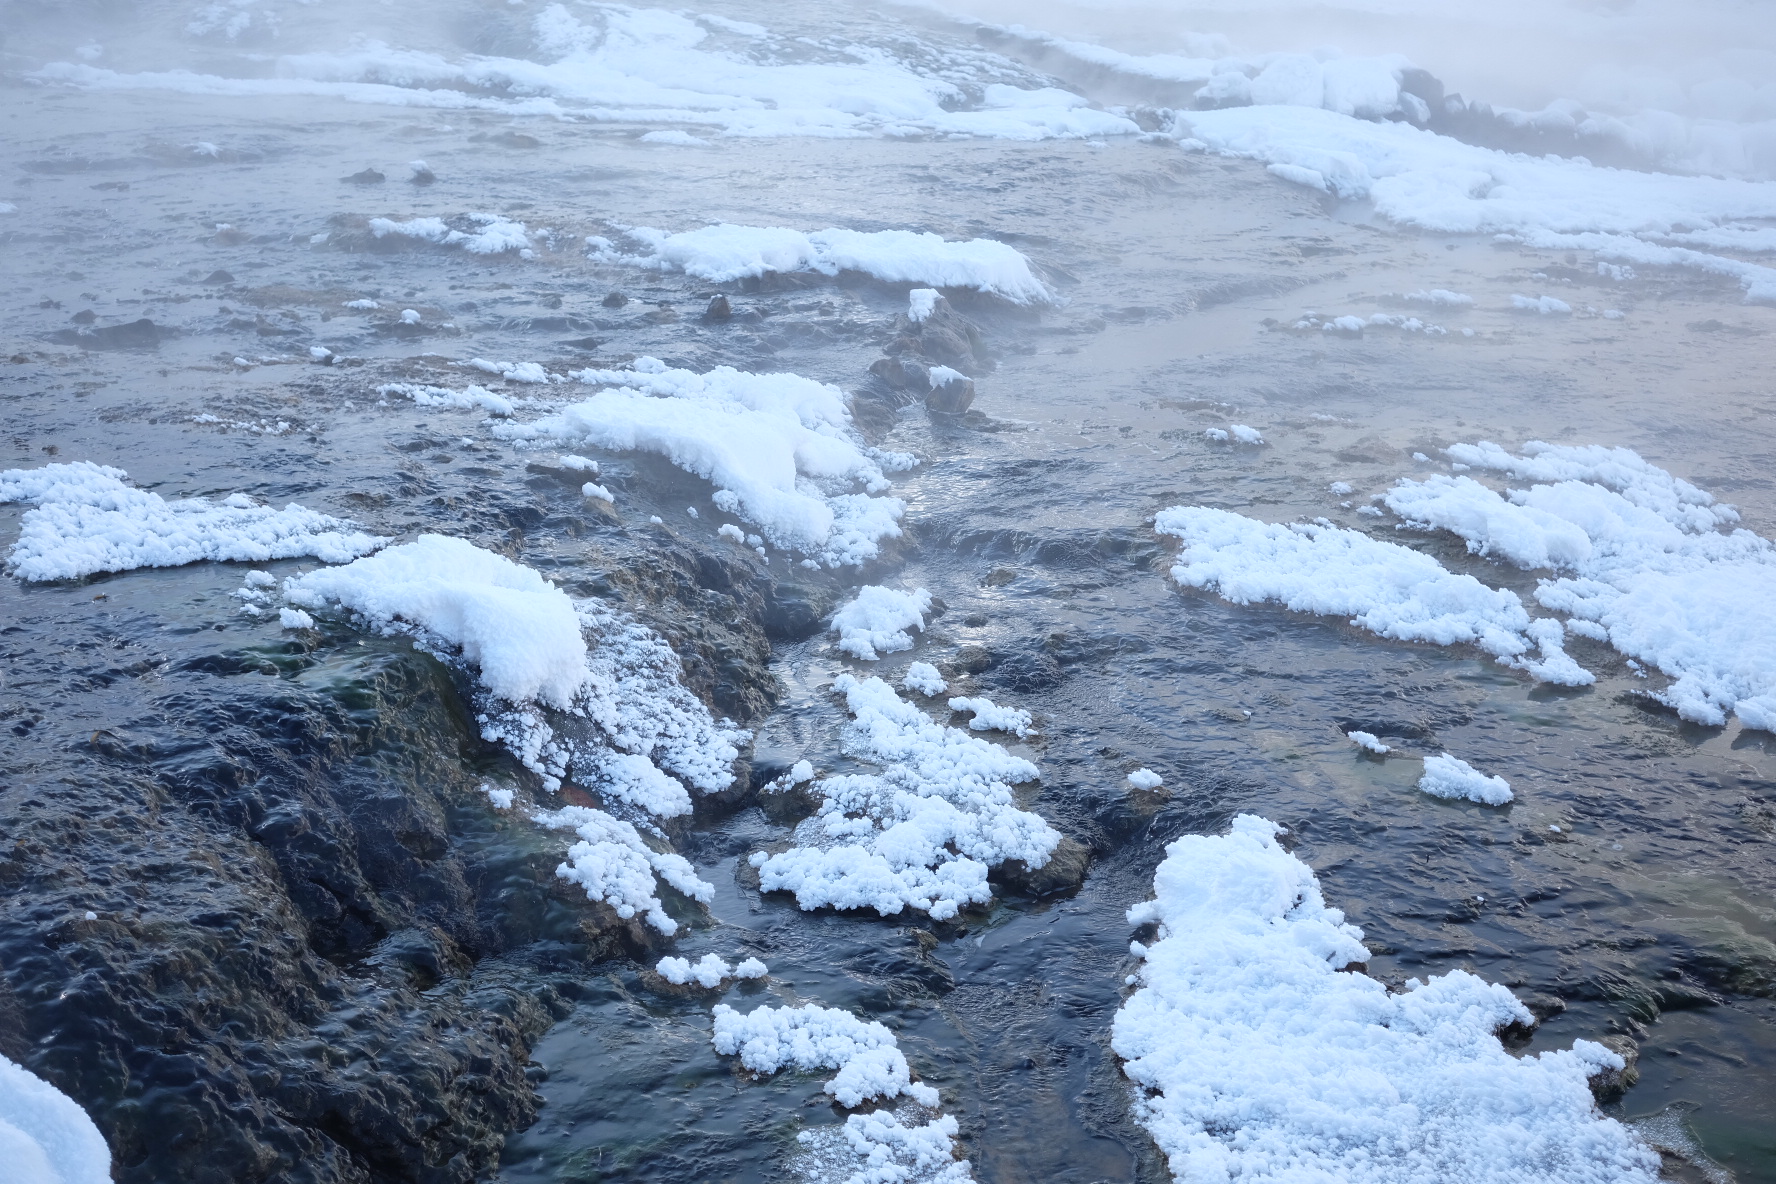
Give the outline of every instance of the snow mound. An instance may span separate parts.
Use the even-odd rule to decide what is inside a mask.
[[[1432,557],[1397,544],[1375,540],[1360,532],[1316,524],[1275,525],[1208,507],[1173,507],[1156,515],[1156,531],[1180,538],[1185,543],[1171,574],[1180,585],[1214,590],[1233,603],[1275,602],[1297,611],[1344,617],[1355,626],[1391,639],[1447,645],[1474,644],[1506,665],[1522,669],[1542,681],[1585,686],[1595,680],[1566,654],[1558,622],[1531,620],[1520,599],[1509,590],[1489,588],[1471,576],[1452,574]]]
[[[947,683],[936,667],[930,663],[920,662],[913,662],[908,667],[901,684],[904,689],[928,696],[939,696],[947,690]]]
[[[842,391],[790,373],[750,374],[722,366],[705,374],[669,368],[654,358],[640,358],[627,370],[585,370],[572,375],[584,384],[611,388],[532,423],[495,426],[495,436],[538,446],[587,445],[619,451],[644,451],[662,455],[678,467],[715,483],[715,504],[753,523],[775,545],[832,566],[861,563],[878,555],[880,539],[898,537],[905,503],[892,497],[871,497],[890,488],[884,472],[912,467],[913,458],[868,448],[853,431]]]
[[[1354,730],[1346,733],[1347,738],[1360,747],[1377,755],[1384,755],[1392,750],[1390,746],[1384,743],[1374,734],[1359,730]]]
[[[1361,1180],[1378,1184],[1422,1184],[1457,1179],[1477,1184],[1517,1184],[1529,1180],[1576,1184],[1654,1184],[1660,1160],[1619,1123],[1598,1115],[1587,1083],[1591,1074],[1623,1066],[1620,1056],[1584,1039],[1570,1049],[1514,1058],[1493,1034],[1504,1025],[1533,1021],[1510,991],[1458,969],[1393,994],[1378,980],[1340,968],[1368,960],[1361,932],[1325,903],[1311,869],[1277,845],[1275,823],[1241,814],[1225,836],[1187,836],[1172,843],[1154,881],[1155,899],[1129,909],[1130,924],[1158,923],[1160,939],[1145,950],[1136,989],[1115,1017],[1112,1044],[1129,1078],[1148,1092],[1136,1104],[1137,1117],[1164,1151],[1175,1180],[1267,1182]]]
[[[954,917],[962,906],[991,900],[988,867],[1016,858],[1034,869],[1045,865],[1061,837],[1040,816],[1018,809],[1010,786],[1038,779],[1037,767],[995,745],[934,722],[916,707],[900,699],[885,681],[841,675],[834,685],[845,696],[854,721],[845,731],[846,752],[882,767],[881,773],[836,775],[814,783],[824,799],[817,813],[796,826],[794,848],[776,855],[754,852],[749,861],[759,869],[763,891],[792,891],[802,909],[871,907],[884,917],[911,907],[941,920]]]
[[[1653,665],[1673,681],[1653,695],[1690,721],[1719,726],[1732,711],[1750,728],[1776,729],[1776,619],[1760,608],[1776,602],[1776,545],[1746,529],[1726,530],[1740,516],[1704,491],[1651,464],[1629,449],[1529,443],[1518,457],[1490,442],[1455,445],[1447,451],[1455,462],[1538,483],[1502,495],[1466,476],[1401,482],[1386,497],[1388,506],[1410,523],[1452,532],[1465,539],[1470,550],[1532,569],[1553,569],[1561,574],[1539,580],[1535,599],[1546,608],[1569,615],[1565,629],[1607,642],[1630,657]]]
[[[713,1044],[720,1055],[738,1056],[742,1065],[757,1075],[770,1075],[787,1068],[805,1072],[826,1068],[839,1071],[823,1088],[841,1104],[852,1109],[873,1098],[893,1099],[904,1095],[921,1104],[935,1107],[939,1099],[935,1088],[912,1082],[909,1068],[892,1032],[879,1022],[863,1021],[846,1011],[807,1004],[800,1007],[761,1007],[747,1015],[719,1003],[714,1009]]]
[[[969,712],[974,715],[968,726],[975,731],[997,730],[1013,734],[1022,739],[1031,733],[1032,716],[1026,710],[1002,706],[985,697],[954,697],[947,700],[950,710]]]
[[[797,1133],[801,1151],[787,1165],[795,1178],[810,1184],[970,1184],[973,1178],[968,1161],[955,1158],[954,1140],[960,1126],[954,1117],[942,1114],[921,1123],[920,1107],[903,1104],[901,1112],[882,1109],[848,1116],[844,1124],[823,1126]]]
[[[509,417],[515,414],[517,405],[511,399],[474,384],[459,390],[421,384],[392,383],[378,386],[375,391],[381,399],[393,396],[404,397],[422,406],[486,411],[490,416]]]
[[[876,661],[881,653],[902,651],[912,648],[913,642],[908,630],[924,631],[925,615],[931,610],[932,598],[927,589],[920,588],[908,593],[880,586],[865,586],[859,590],[857,596],[834,614],[832,628],[839,636],[838,649],[861,660]]]
[[[351,523],[290,504],[278,511],[237,493],[217,503],[199,497],[168,502],[157,494],[127,485],[124,470],[84,461],[0,472],[0,503],[27,502],[34,506],[22,516],[20,536],[8,555],[7,568],[24,581],[76,579],[97,573],[182,565],[202,561],[256,561],[311,556],[330,562],[344,562],[374,550],[386,540],[351,529]]]
[[[669,936],[676,932],[678,923],[667,915],[657,894],[657,877],[687,896],[704,904],[713,899],[714,887],[696,876],[693,866],[678,854],[657,852],[647,846],[633,825],[592,807],[569,806],[553,812],[537,812],[532,819],[547,828],[572,830],[578,837],[555,872],[559,878],[582,886],[591,900],[608,903],[620,918],[627,920],[640,915],[657,931]]]
[[[680,957],[666,956],[656,964],[656,970],[664,979],[676,985],[683,985],[693,982],[706,989],[714,989],[732,979],[755,979],[765,977],[769,971],[766,964],[756,958],[746,958],[736,966],[730,965],[718,955],[710,952],[694,963]]]
[[[674,234],[648,227],[625,227],[624,233],[645,247],[644,254],[624,255],[598,245],[594,250],[598,258],[682,272],[717,284],[775,273],[813,272],[834,277],[842,271],[861,272],[888,283],[911,283],[926,288],[970,288],[1023,306],[1053,299],[1020,251],[990,238],[950,242],[935,234],[898,230],[864,232],[835,228],[806,233],[786,228],[717,224]]]
[[[935,310],[937,301],[942,297],[937,290],[930,288],[914,288],[908,292],[908,319],[915,324],[923,323]]]
[[[385,218],[374,218],[369,221],[369,229],[375,238],[397,237],[459,248],[474,254],[489,255],[528,250],[532,244],[526,225],[491,214],[469,213],[459,221],[468,229],[454,229],[441,218],[425,217],[398,222]]]
[[[1143,767],[1132,772],[1126,778],[1128,784],[1138,790],[1149,791],[1159,788],[1163,785],[1163,778],[1151,769]]]
[[[8,1178],[22,1184],[110,1184],[112,1163],[109,1147],[93,1122],[80,1105],[46,1081],[5,1057],[0,1055],[0,1154],[7,1166]]]
[[[1509,803],[1514,796],[1508,782],[1502,777],[1485,775],[1463,761],[1446,753],[1425,758],[1423,775],[1418,783],[1418,789],[1434,796],[1450,799],[1463,799],[1486,805],[1497,806]]]

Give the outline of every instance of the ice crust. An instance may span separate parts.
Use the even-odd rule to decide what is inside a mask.
[[[923,631],[926,615],[931,609],[932,599],[928,590],[921,588],[908,592],[873,585],[861,588],[855,598],[843,606],[833,615],[832,630],[839,636],[838,649],[860,660],[875,661],[883,654],[912,649],[911,630]]]
[[[1381,1184],[1434,1184],[1457,1179],[1474,1184],[1654,1184],[1660,1159],[1620,1124],[1598,1114],[1586,1081],[1592,1074],[1624,1064],[1616,1054],[1594,1042],[1520,1058],[1505,1051],[1494,1033],[1504,1025],[1534,1021],[1510,991],[1459,969],[1392,993],[1380,981],[1340,968],[1369,959],[1360,931],[1324,901],[1313,871],[1275,842],[1279,827],[1265,819],[1241,814],[1225,836],[1185,836],[1171,844],[1154,880],[1155,899],[1129,909],[1130,925],[1158,924],[1159,941],[1135,951],[1142,959],[1135,990],[1115,1017],[1111,1042],[1129,1078],[1146,1091],[1135,1112],[1162,1150],[1177,1181],[1277,1182],[1359,1180]]]
[[[598,246],[595,257],[682,272],[717,284],[774,273],[813,272],[834,277],[842,271],[862,272],[888,283],[917,283],[924,290],[939,288],[975,289],[1020,305],[1047,302],[1052,296],[1032,272],[1026,258],[1014,248],[989,238],[950,242],[935,234],[898,230],[865,232],[836,228],[805,232],[784,228],[717,224],[675,234],[648,227],[626,227],[623,232],[643,246],[643,253],[629,255]]]
[[[1550,610],[1568,615],[1566,630],[1607,641],[1620,652],[1656,667],[1673,681],[1653,695],[1690,721],[1719,726],[1734,712],[1746,726],[1776,731],[1776,618],[1762,608],[1776,603],[1776,546],[1747,529],[1726,530],[1739,519],[1736,511],[1627,449],[1530,443],[1516,456],[1489,442],[1454,445],[1447,453],[1457,463],[1536,483],[1503,495],[1465,475],[1401,482],[1385,496],[1389,507],[1409,522],[1458,534],[1473,551],[1532,569],[1551,569],[1558,574],[1539,580],[1535,600]]]
[[[879,555],[881,539],[900,536],[904,501],[872,495],[890,488],[884,472],[912,467],[912,457],[868,448],[854,432],[842,393],[837,388],[789,373],[752,374],[721,366],[704,374],[670,368],[656,359],[640,358],[625,370],[587,369],[573,375],[580,383],[608,388],[531,423],[495,425],[495,436],[538,446],[592,446],[614,450],[653,452],[716,485],[716,506],[753,523],[772,544],[832,566],[862,563]]]
[[[16,1184],[110,1184],[112,1162],[109,1147],[89,1116],[79,1104],[46,1081],[4,1056],[0,1055],[0,1163],[4,1163],[8,1180]]]
[[[809,1003],[799,1007],[761,1007],[746,1015],[720,1003],[714,1008],[713,1045],[720,1055],[737,1056],[744,1067],[761,1076],[789,1068],[804,1072],[829,1068],[839,1072],[824,1085],[825,1092],[846,1107],[854,1108],[871,1099],[891,1100],[904,1095],[925,1106],[936,1106],[939,1100],[936,1089],[911,1081],[911,1072],[892,1032],[879,1022],[860,1020],[850,1012]]]
[[[386,540],[352,529],[353,524],[291,504],[277,511],[237,492],[218,503],[197,497],[168,502],[155,493],[129,486],[125,470],[84,461],[0,472],[0,503],[25,502],[34,504],[22,517],[20,536],[8,555],[7,569],[25,581],[75,579],[97,573],[182,565],[202,561],[255,561],[312,556],[331,562],[344,562],[376,549]]]
[[[1010,786],[1037,779],[1037,767],[998,746],[938,724],[898,696],[884,680],[843,675],[833,685],[846,699],[854,720],[845,730],[845,751],[882,767],[879,774],[841,774],[813,783],[824,799],[816,814],[797,825],[792,849],[776,854],[754,853],[749,861],[759,869],[763,891],[793,891],[801,908],[873,909],[887,917],[910,907],[940,920],[955,916],[962,906],[991,900],[988,868],[1014,858],[1035,869],[1045,865],[1061,837],[1041,817],[1018,808]]]
[[[1316,524],[1274,525],[1219,509],[1179,506],[1156,515],[1155,530],[1182,539],[1184,546],[1170,574],[1183,586],[1214,590],[1232,603],[1276,602],[1296,611],[1344,617],[1355,626],[1391,639],[1447,645],[1474,644],[1504,664],[1525,670],[1539,680],[1567,685],[1587,685],[1595,680],[1566,653],[1557,621],[1532,621],[1518,596],[1509,590],[1489,588],[1471,576],[1453,574],[1428,555],[1351,530]]]
[[[1466,762],[1445,753],[1425,758],[1423,774],[1417,787],[1427,794],[1450,799],[1463,799],[1486,805],[1497,806],[1509,803],[1514,796],[1509,784],[1504,778],[1481,773]]]

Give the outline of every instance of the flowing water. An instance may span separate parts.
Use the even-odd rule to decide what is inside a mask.
[[[1527,596],[1531,576],[1466,554],[1457,540],[1376,526],[1353,509],[1400,477],[1440,470],[1439,447],[1475,440],[1621,444],[1738,506],[1750,530],[1776,531],[1771,355],[1776,309],[1745,305],[1731,280],[1647,269],[1632,281],[1600,277],[1591,257],[1404,230],[1270,176],[1261,165],[1138,142],[730,138],[701,149],[638,142],[632,128],[483,112],[42,88],[13,81],[5,88],[6,181],[30,202],[0,224],[4,468],[92,458],[170,496],[242,490],[354,518],[382,534],[442,530],[503,548],[577,592],[623,599],[660,560],[714,545],[683,507],[709,504],[709,485],[645,458],[600,453],[619,509],[586,511],[571,486],[480,426],[480,414],[377,399],[383,381],[447,381],[449,358],[538,359],[554,370],[651,354],[679,366],[787,370],[860,391],[905,291],[848,276],[773,289],[721,284],[747,318],[710,325],[697,318],[715,285],[587,261],[576,244],[610,224],[901,227],[1009,241],[1039,265],[1064,302],[1041,310],[964,303],[998,362],[963,420],[858,399],[871,441],[923,459],[895,481],[908,533],[877,566],[809,577],[799,594],[824,607],[859,582],[930,588],[944,607],[913,649],[879,663],[886,678],[918,659],[943,666],[956,693],[982,693],[1033,712],[1038,734],[1010,745],[1042,769],[1026,804],[1093,854],[1082,887],[1041,897],[1013,886],[952,922],[804,912],[747,878],[746,854],[788,836],[786,819],[749,794],[703,809],[674,842],[718,890],[670,952],[763,957],[772,979],[731,989],[728,1003],[814,1000],[888,1022],[920,1077],[939,1088],[980,1181],[1165,1179],[1164,1161],[1134,1119],[1107,1033],[1132,968],[1124,910],[1147,897],[1166,843],[1250,811],[1275,819],[1374,952],[1367,972],[1390,981],[1463,967],[1513,988],[1544,1020],[1521,1052],[1615,1034],[1638,1041],[1640,1078],[1607,1112],[1649,1124],[1678,1177],[1776,1181],[1776,758],[1769,733],[1686,724],[1639,693],[1648,685],[1605,645],[1572,643],[1598,684],[1578,690],[1535,684],[1471,651],[1386,642],[1338,622],[1178,589],[1150,516],[1171,504],[1211,504],[1279,522],[1314,516],[1386,534]],[[511,982],[552,999],[530,1055],[542,1109],[504,1141],[502,1180],[776,1180],[798,1129],[840,1120],[813,1077],[749,1081],[709,1046],[709,994],[665,991],[638,970],[662,948],[512,962]],[[11,817],[74,767],[84,736],[108,730],[167,751],[196,726],[139,688],[246,654],[292,690],[351,684],[400,644],[331,638],[304,652],[232,611],[240,568],[210,564],[44,586],[3,585]],[[734,628],[711,646],[753,673],[703,672],[701,685],[754,730],[752,785],[801,759],[843,770],[834,677],[857,667],[816,630]],[[310,242],[350,216],[499,212],[560,235],[537,259]],[[1415,762],[1360,757],[1341,733],[1355,727],[1509,775],[1518,800],[1499,810],[1419,794]],[[1476,306],[1441,318],[1477,336],[1296,331],[1297,318],[1397,307],[1396,294],[1438,286],[1474,294]],[[628,602],[676,642],[728,626],[690,593]],[[53,343],[88,308],[101,327],[150,318],[159,343],[111,350]],[[1525,289],[1629,314],[1615,321],[1498,311]],[[422,311],[418,330],[340,312],[343,299]],[[457,812],[449,841],[523,844]],[[1234,422],[1260,427],[1265,447],[1228,447],[1202,434]],[[248,693],[218,676],[179,693],[224,701]],[[1125,775],[1145,765],[1165,776],[1163,791],[1130,792]],[[428,161],[437,183],[407,187],[401,162]],[[155,912],[153,879],[127,889],[142,917]],[[376,187],[340,181],[370,164],[390,174]],[[326,367],[306,360],[309,343],[354,360]],[[792,588],[797,578],[751,564],[748,576]],[[172,148],[195,140],[227,147],[199,158]]]

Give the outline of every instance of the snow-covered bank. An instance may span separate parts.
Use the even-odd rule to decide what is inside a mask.
[[[1651,664],[1674,681],[1654,696],[1695,722],[1720,726],[1732,711],[1748,726],[1776,730],[1776,624],[1767,608],[1776,602],[1776,546],[1747,529],[1725,530],[1739,519],[1735,510],[1628,450],[1531,442],[1516,456],[1490,442],[1456,445],[1447,451],[1454,462],[1538,483],[1502,495],[1466,475],[1401,481],[1386,497],[1387,505],[1408,522],[1456,533],[1473,551],[1532,569],[1553,569],[1561,574],[1540,580],[1535,596],[1543,606],[1568,615],[1567,630],[1608,642],[1624,654]]]
[[[8,555],[8,570],[28,581],[74,579],[101,572],[177,566],[202,561],[255,561],[312,556],[338,564],[375,550],[386,540],[352,529],[353,524],[291,504],[278,511],[238,492],[217,503],[199,497],[169,502],[154,493],[130,486],[124,470],[83,461],[0,472],[0,501],[33,503],[21,521],[20,536]]]
[[[858,564],[878,555],[881,539],[899,537],[904,503],[892,497],[871,497],[890,488],[884,472],[912,467],[913,457],[868,448],[854,432],[841,390],[789,373],[751,374],[723,366],[701,375],[643,357],[624,370],[585,369],[572,375],[582,383],[609,388],[533,423],[496,425],[493,434],[505,439],[554,446],[568,445],[653,452],[716,485],[715,504],[755,525],[770,543],[828,565]]]
[[[969,733],[937,724],[878,677],[860,680],[844,674],[834,683],[855,718],[845,733],[848,754],[882,766],[878,774],[846,774],[819,780],[810,788],[824,798],[817,813],[796,826],[795,847],[777,854],[755,853],[751,858],[765,891],[791,891],[802,908],[874,909],[885,917],[911,907],[939,919],[954,917],[962,906],[992,899],[986,875],[992,866],[1017,859],[1034,869],[1046,865],[1061,836],[1040,817],[1018,808],[1010,786],[1038,778],[1035,765]]]
[[[1295,611],[1344,617],[1352,624],[1384,637],[1443,645],[1474,644],[1506,665],[1522,669],[1541,681],[1584,686],[1595,680],[1564,651],[1560,624],[1549,620],[1532,621],[1516,593],[1485,586],[1471,576],[1453,574],[1428,555],[1351,530],[1316,524],[1275,525],[1218,509],[1177,506],[1159,513],[1154,529],[1184,542],[1171,576],[1182,586],[1215,590],[1232,603],[1275,602]]]
[[[1659,1178],[1659,1158],[1618,1123],[1598,1115],[1587,1081],[1595,1072],[1622,1068],[1622,1059],[1600,1044],[1579,1040],[1571,1049],[1518,1058],[1504,1050],[1494,1032],[1533,1017],[1507,989],[1457,969],[1393,994],[1378,980],[1341,968],[1369,960],[1360,932],[1324,901],[1312,870],[1277,844],[1275,823],[1241,814],[1225,836],[1190,835],[1171,843],[1154,879],[1155,899],[1129,909],[1130,924],[1157,924],[1159,941],[1133,951],[1142,958],[1136,989],[1115,1017],[1112,1042],[1128,1076],[1146,1091],[1135,1107],[1180,1181],[1362,1180],[1390,1184],[1557,1182],[1561,1184],[1650,1184]]]
[[[110,1149],[89,1116],[76,1102],[42,1079],[4,1056],[0,1056],[0,1160],[6,1164],[7,1179],[18,1184],[110,1184],[113,1175]]]
[[[591,244],[593,258],[681,272],[716,283],[775,273],[811,272],[832,276],[846,270],[863,273],[888,283],[916,283],[938,288],[974,289],[1020,305],[1045,303],[1053,296],[1032,272],[1027,259],[1013,247],[991,239],[948,241],[936,234],[897,230],[866,232],[833,228],[806,233],[781,227],[758,227],[718,224],[673,234],[649,227],[626,227],[622,232],[642,246],[641,253],[628,254],[601,240]]]

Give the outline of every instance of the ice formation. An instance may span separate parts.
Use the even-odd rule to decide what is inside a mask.
[[[1565,652],[1560,624],[1548,619],[1532,621],[1519,598],[1511,591],[1486,587],[1471,576],[1451,574],[1431,556],[1351,530],[1316,524],[1275,525],[1218,509],[1179,506],[1156,515],[1155,530],[1181,539],[1185,543],[1171,574],[1183,586],[1214,589],[1232,603],[1275,602],[1297,611],[1344,617],[1354,625],[1384,637],[1443,645],[1474,644],[1504,664],[1520,668],[1542,681],[1583,686],[1595,680]]]
[[[701,987],[712,990],[731,980],[764,978],[768,973],[768,966],[757,958],[748,957],[736,965],[730,965],[717,954],[709,953],[694,963],[686,959],[674,956],[663,957],[656,965],[656,972],[667,981],[677,985],[685,985],[694,982]]]
[[[976,731],[998,730],[1024,738],[1031,733],[1032,718],[1029,712],[1022,709],[1002,706],[985,697],[953,697],[948,700],[948,707],[953,711],[970,712],[973,716],[969,724],[970,729]]]
[[[1520,294],[1512,294],[1511,299],[1512,307],[1520,311],[1535,312],[1542,315],[1557,314],[1571,314],[1572,306],[1565,301],[1546,295],[1531,297]]]
[[[1472,469],[1497,471],[1535,484],[1502,495],[1465,475],[1402,482],[1386,495],[1387,504],[1406,521],[1456,533],[1476,552],[1532,569],[1552,569],[1556,574],[1540,580],[1534,598],[1549,610],[1567,614],[1566,630],[1607,641],[1622,653],[1655,666],[1673,681],[1654,696],[1694,722],[1720,726],[1732,711],[1748,726],[1776,731],[1776,619],[1753,606],[1776,604],[1776,545],[1746,529],[1725,530],[1739,519],[1735,510],[1626,449],[1535,443],[1526,444],[1520,457],[1488,442],[1449,448],[1451,459]]]
[[[1451,799],[1463,799],[1486,805],[1497,806],[1509,803],[1515,797],[1505,778],[1483,774],[1464,761],[1445,753],[1425,758],[1424,771],[1418,785],[1419,790],[1434,796]]]
[[[909,593],[874,585],[861,588],[856,597],[838,610],[832,619],[832,631],[839,635],[838,649],[861,660],[876,661],[880,655],[912,648],[913,642],[909,630],[923,631],[926,614],[931,610],[932,600],[929,591],[921,587]]]
[[[80,1105],[46,1081],[5,1057],[0,1055],[0,1161],[5,1163],[9,1179],[22,1184],[110,1184],[112,1163],[109,1147],[92,1121]]]
[[[255,561],[310,556],[342,563],[374,550],[386,540],[351,529],[353,524],[291,504],[277,511],[237,492],[217,503],[198,497],[168,502],[157,494],[127,485],[124,470],[83,461],[0,472],[0,502],[34,503],[21,519],[20,536],[8,555],[8,569],[26,581],[74,579],[97,573],[182,565],[202,561]]]
[[[439,217],[424,217],[398,222],[385,218],[373,218],[368,222],[372,235],[379,239],[392,236],[460,248],[471,253],[485,255],[528,250],[531,244],[526,225],[491,214],[469,213],[459,220],[467,229],[454,229]]]
[[[928,696],[939,696],[947,690],[947,683],[938,669],[931,664],[924,662],[913,662],[908,666],[901,684],[904,689]]]
[[[915,324],[921,323],[929,317],[935,310],[940,294],[937,290],[929,288],[914,288],[908,292],[908,319]]]
[[[754,524],[770,543],[830,565],[857,564],[877,556],[881,539],[899,536],[904,503],[896,498],[868,496],[890,488],[884,472],[911,467],[913,458],[868,448],[853,431],[843,395],[837,388],[792,374],[751,374],[723,366],[701,375],[643,357],[626,370],[584,370],[573,375],[582,383],[610,388],[532,423],[496,425],[495,436],[540,445],[575,445],[658,453],[682,469],[714,482],[716,506]]]
[[[1372,733],[1359,730],[1352,730],[1346,734],[1348,739],[1360,747],[1376,755],[1384,755],[1392,750],[1390,746],[1384,743]]]
[[[835,683],[856,719],[845,731],[846,752],[882,767],[878,774],[843,774],[814,783],[824,799],[817,813],[796,826],[794,848],[777,854],[753,853],[764,891],[792,891],[802,909],[871,907],[885,917],[910,907],[942,920],[956,915],[962,906],[991,899],[988,868],[1014,858],[1035,869],[1046,864],[1060,837],[1040,816],[1018,809],[1010,786],[1037,779],[1037,767],[995,745],[934,722],[919,709],[900,699],[885,681],[842,675]]]
[[[594,257],[678,271],[716,283],[774,273],[813,272],[831,276],[843,271],[862,272],[888,283],[914,283],[924,288],[972,288],[1020,305],[1047,302],[1051,294],[1031,271],[1027,259],[1014,248],[990,238],[950,242],[935,234],[899,230],[863,232],[837,228],[806,232],[783,228],[717,224],[673,234],[649,227],[625,227],[623,233],[644,246],[643,254],[625,255],[595,243]],[[935,297],[909,300],[909,311],[929,313]]]
[[[1128,784],[1137,790],[1148,791],[1160,788],[1163,784],[1163,779],[1151,769],[1143,767],[1132,772],[1126,778]]]
[[[665,913],[657,893],[657,877],[694,900],[706,903],[713,899],[714,887],[697,877],[691,863],[675,853],[653,851],[632,824],[590,807],[568,806],[552,812],[537,812],[532,819],[547,828],[572,830],[578,837],[556,872],[558,877],[581,886],[591,900],[608,903],[623,920],[641,915],[650,926],[669,937],[677,931],[677,923]]]
[[[798,1007],[763,1006],[746,1015],[719,1003],[714,1009],[713,1042],[718,1054],[737,1056],[744,1067],[761,1076],[789,1068],[804,1072],[832,1068],[838,1073],[825,1084],[825,1092],[850,1109],[876,1098],[891,1100],[904,1095],[925,1106],[936,1106],[939,1099],[936,1089],[911,1081],[911,1072],[892,1032],[879,1022],[860,1020],[850,1012],[808,1004]]]
[[[1501,1047],[1496,1030],[1534,1019],[1509,990],[1458,969],[1393,993],[1379,981],[1341,967],[1368,961],[1361,932],[1325,903],[1311,869],[1277,845],[1275,823],[1241,814],[1225,836],[1187,836],[1171,843],[1154,879],[1155,899],[1129,909],[1130,924],[1157,923],[1160,940],[1139,950],[1138,985],[1114,1020],[1112,1046],[1144,1094],[1135,1114],[1166,1154],[1174,1179],[1251,1181],[1360,1180],[1383,1184],[1423,1184],[1458,1179],[1476,1184],[1517,1184],[1529,1180],[1579,1184],[1654,1184],[1660,1159],[1619,1123],[1598,1115],[1587,1081],[1596,1072],[1623,1067],[1623,1059],[1597,1043],[1581,1040],[1571,1049],[1516,1058]]]
[[[902,1112],[884,1109],[848,1116],[842,1125],[829,1125],[798,1132],[797,1140],[802,1150],[787,1165],[796,1178],[810,1184],[970,1184],[973,1178],[968,1161],[955,1158],[954,1140],[960,1127],[955,1117],[941,1114],[922,1123],[918,1107],[903,1105]]]
[[[639,818],[667,818],[691,812],[690,788],[709,793],[732,784],[732,764],[748,734],[712,716],[682,684],[679,660],[662,638],[592,602],[575,602],[534,570],[456,538],[422,534],[419,539],[341,567],[322,569],[284,581],[284,598],[314,611],[343,608],[370,629],[410,637],[424,649],[473,669],[480,686],[473,705],[484,738],[505,745],[553,791],[568,776]],[[676,929],[652,893],[656,875],[696,899],[708,900],[710,889],[679,856],[651,851],[631,824],[599,809],[570,807],[535,817],[546,826],[576,830],[579,837],[558,874],[585,887],[591,899],[609,901],[625,919],[638,913],[666,933]]]

